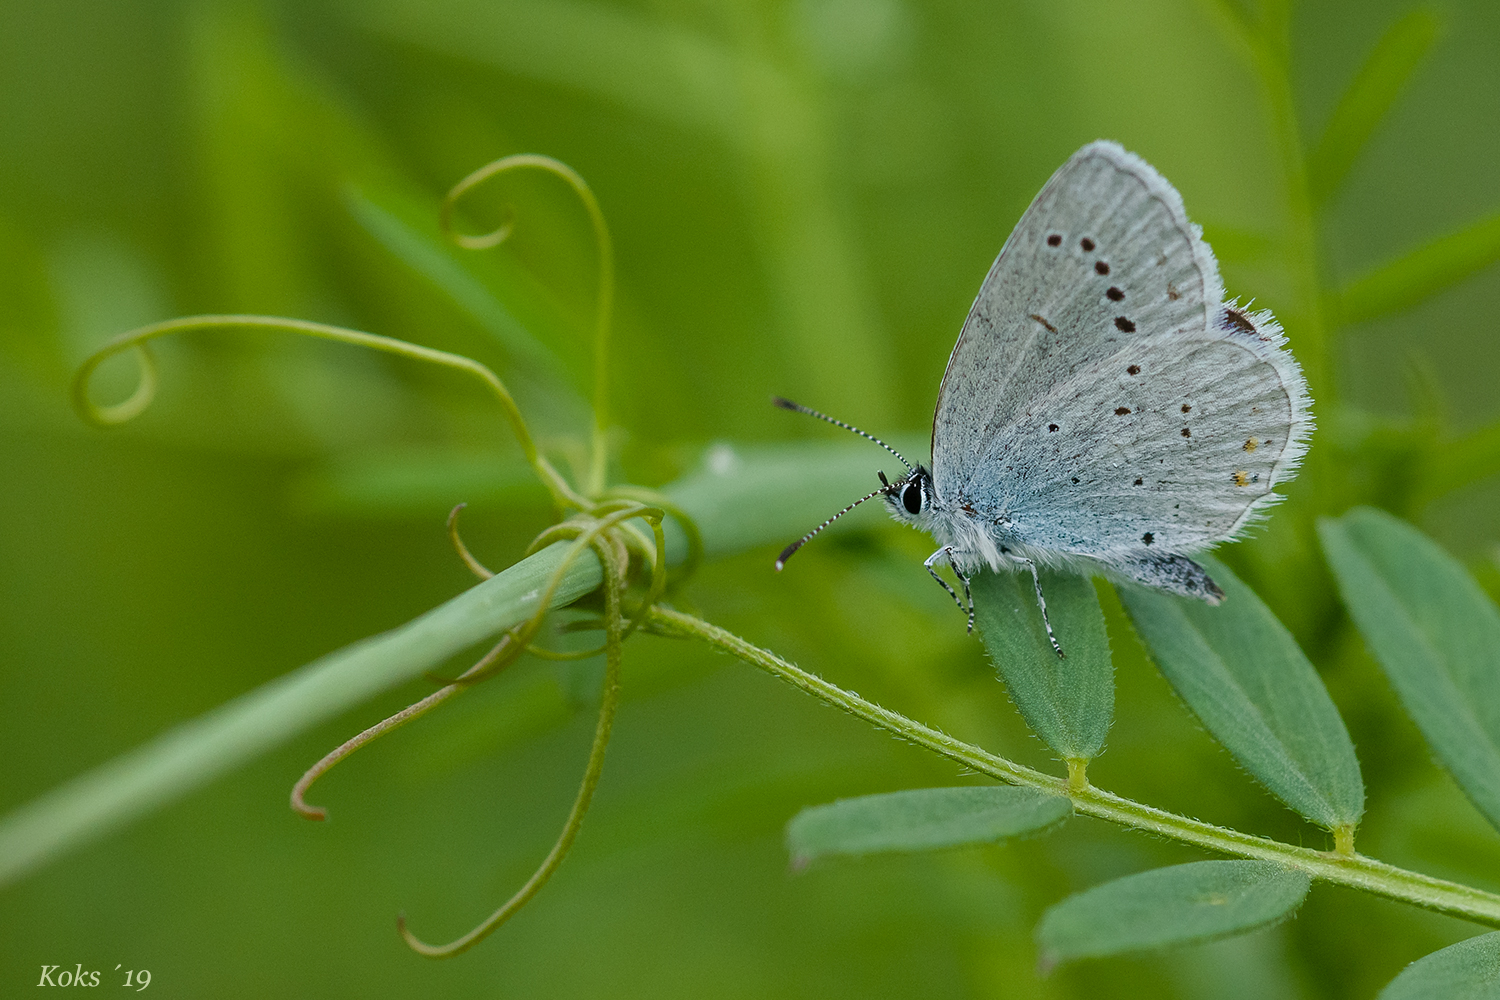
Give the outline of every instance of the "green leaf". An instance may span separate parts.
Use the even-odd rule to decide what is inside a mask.
[[[1500,611],[1456,560],[1416,529],[1383,511],[1358,507],[1337,520],[1325,519],[1318,525],[1324,549],[1339,584],[1346,607],[1406,708],[1443,764],[1491,823],[1500,828]]]
[[[1353,324],[1377,318],[1407,309],[1459,282],[1500,258],[1500,213],[1464,229],[1441,238],[1351,283],[1340,290],[1333,305],[1341,322]]]
[[[1409,965],[1381,991],[1377,1000],[1495,1000],[1500,997],[1500,932],[1493,932],[1467,939],[1426,956]]]
[[[984,644],[1027,724],[1066,760],[1087,760],[1099,755],[1112,720],[1114,701],[1113,667],[1102,613],[1091,581],[1083,575],[1045,571],[1039,574],[1050,620],[1065,657],[1059,658],[1048,641],[1029,573],[984,572],[972,580],[976,619]]]
[[[1221,563],[1206,557],[1203,562],[1227,596],[1218,607],[1129,585],[1118,588],[1123,604],[1163,674],[1204,725],[1258,781],[1295,811],[1329,830],[1356,825],[1364,810],[1364,792],[1360,769],[1346,728],[1318,674],[1290,634],[1252,590]]]
[[[1340,186],[1348,171],[1434,44],[1439,30],[1439,19],[1433,11],[1418,8],[1396,22],[1378,42],[1338,103],[1319,143],[1308,162],[1308,180],[1314,200],[1324,201]]]
[[[1308,875],[1270,862],[1245,860],[1217,860],[1161,868],[1117,879],[1070,897],[1047,910],[1035,932],[1044,969],[1066,960],[1099,957],[1206,941],[1245,932],[1282,920],[1299,906],[1311,885]]]
[[[916,789],[861,797],[804,809],[787,824],[787,847],[798,865],[824,855],[861,855],[880,852],[925,850],[977,843],[989,843],[1052,826],[1072,813],[1070,800],[1031,789],[1011,786],[983,786]]]

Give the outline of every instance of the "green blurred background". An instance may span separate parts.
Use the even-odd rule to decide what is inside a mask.
[[[510,563],[548,519],[541,491],[526,484],[491,404],[449,375],[331,345],[238,333],[164,342],[159,402],[129,428],[87,429],[67,407],[68,374],[91,349],[130,326],[192,312],[266,312],[342,324],[473,355],[501,371],[564,468],[585,428],[595,258],[584,216],[555,181],[521,178],[474,198],[469,225],[493,224],[514,203],[518,235],[498,252],[446,256],[447,291],[409,265],[432,240],[441,193],[476,166],[510,152],[545,152],[576,166],[595,188],[615,234],[620,276],[615,373],[617,478],[660,485],[696,467],[705,446],[833,435],[767,405],[780,392],[884,433],[924,435],[944,363],[974,291],[1014,222],[1049,173],[1086,140],[1115,138],[1175,182],[1220,255],[1229,290],[1280,312],[1298,349],[1299,288],[1287,264],[1288,188],[1266,90],[1223,9],[1191,2],[381,0],[299,3],[6,2],[0,9],[0,724],[1,811],[325,652],[407,620],[470,584],[442,534],[448,507],[469,500],[468,541],[492,566]],[[349,735],[431,689],[411,684],[30,877],[0,896],[0,995],[32,990],[41,964],[152,970],[151,996],[1370,997],[1407,962],[1476,931],[1462,922],[1325,886],[1290,923],[1220,944],[1036,973],[1031,927],[1051,902],[1105,878],[1202,855],[1086,819],[1017,845],[788,869],[780,829],[799,808],[840,796],[968,780],[948,765],[706,650],[640,636],[628,648],[624,701],[600,792],[572,856],[532,906],[477,950],[445,964],[414,957],[393,933],[398,910],[430,941],[460,934],[517,887],[545,852],[570,803],[589,740],[598,666],[529,662],[351,760],[318,788],[332,821],[313,826],[285,807],[300,771]],[[1312,514],[1358,500],[1392,505],[1467,560],[1493,594],[1500,493],[1493,475],[1419,507],[1402,489],[1404,442],[1462,434],[1500,419],[1499,267],[1398,315],[1344,329],[1317,381],[1320,453],[1363,456],[1336,468],[1314,464],[1264,533],[1227,553],[1305,643],[1350,725],[1370,790],[1362,852],[1491,889],[1500,888],[1500,840],[1439,770],[1331,600],[1304,531]],[[1035,766],[1059,767],[1023,726],[954,608],[920,568],[923,542],[873,518],[770,572],[771,548],[707,564],[679,599],[686,606],[882,703]],[[1500,6],[1455,0],[1437,6],[1438,42],[1318,220],[1319,260],[1330,288],[1500,208]],[[1178,706],[1107,599],[1120,685],[1115,727],[1090,776],[1102,787],[1222,824],[1321,847],[1326,839],[1257,788]],[[1289,22],[1291,97],[1310,147],[1372,46],[1410,4],[1345,0],[1299,4]],[[129,391],[124,366],[101,373],[99,395]]]

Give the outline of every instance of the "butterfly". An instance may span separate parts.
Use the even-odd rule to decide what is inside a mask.
[[[983,570],[1029,570],[1052,648],[1063,655],[1047,618],[1037,565],[1068,567],[1218,604],[1224,594],[1192,555],[1241,535],[1267,507],[1281,499],[1273,488],[1294,476],[1313,424],[1306,382],[1273,315],[1226,300],[1216,261],[1174,187],[1144,160],[1112,142],[1098,141],[1081,148],[1056,171],[1021,217],[977,292],[939,387],[931,440],[931,465],[913,465],[882,441],[842,421],[778,397],[775,404],[843,426],[885,447],[907,467],[904,474],[850,505],[781,552],[776,568],[833,521],[866,500],[882,496],[895,520],[930,533],[938,545],[925,566],[974,622],[970,577]],[[936,571],[945,562],[962,584],[964,600]]]

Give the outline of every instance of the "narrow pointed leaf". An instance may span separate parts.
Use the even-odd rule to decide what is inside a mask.
[[[1500,932],[1493,932],[1467,939],[1426,956],[1409,965],[1381,991],[1377,1000],[1497,1000],[1500,996]]]
[[[1344,287],[1338,294],[1334,305],[1339,319],[1346,323],[1359,323],[1411,308],[1500,259],[1500,213],[1484,219],[1462,230],[1440,238],[1413,252],[1384,266]]]
[[[1077,574],[1042,571],[1040,578],[1051,624],[1065,656],[1059,658],[1047,638],[1030,573],[984,572],[972,580],[977,625],[989,654],[1025,721],[1050,747],[1065,759],[1089,760],[1101,752],[1112,718],[1114,703],[1113,667],[1103,616],[1091,580]]]
[[[1042,965],[1046,968],[1066,960],[1100,957],[1207,941],[1253,930],[1286,918],[1299,906],[1311,885],[1308,875],[1267,861],[1221,860],[1191,863],[1148,871],[1108,882],[1063,900],[1045,913],[1036,931]]]
[[[1338,188],[1350,168],[1430,50],[1437,37],[1439,25],[1437,16],[1431,10],[1417,9],[1396,22],[1378,42],[1340,100],[1308,165],[1309,184],[1315,199],[1323,201]]]
[[[1220,562],[1202,560],[1227,597],[1218,607],[1133,586],[1118,587],[1121,599],[1164,676],[1205,726],[1258,781],[1295,811],[1328,830],[1358,823],[1364,808],[1364,791],[1360,768],[1346,728],[1319,675],[1288,632],[1253,591]]]
[[[1319,526],[1323,546],[1350,614],[1407,710],[1442,763],[1493,825],[1500,827],[1500,611],[1457,561],[1415,528],[1384,512],[1358,507],[1337,520],[1323,520]]]
[[[988,843],[1042,829],[1059,822],[1071,813],[1070,801],[1031,789],[1009,786],[984,786],[917,789],[843,800],[805,809],[789,822],[786,833],[788,849],[799,864],[824,855],[859,855],[881,852],[929,850],[967,844]]]

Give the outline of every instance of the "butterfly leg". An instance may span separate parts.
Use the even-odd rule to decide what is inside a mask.
[[[1036,565],[1031,559],[1019,556],[1007,549],[1001,549],[1002,553],[1011,560],[1025,565],[1028,569],[1033,578],[1035,593],[1048,639],[1059,658],[1064,658],[1065,655],[1056,638],[1049,619]]]
[[[965,594],[969,595],[969,587],[968,580],[958,571],[953,559],[953,551],[951,546],[946,546],[937,550],[923,563],[930,574],[954,600],[961,611],[966,611],[969,616],[969,628],[972,633],[973,618],[972,599],[967,609],[954,589],[937,573],[935,565],[940,559],[945,558],[963,583]]]
[[[965,600],[967,604],[967,633],[972,634],[974,629],[975,615],[969,577],[961,571],[953,557],[953,551],[951,547],[944,547],[948,557],[949,566],[962,584]]]

